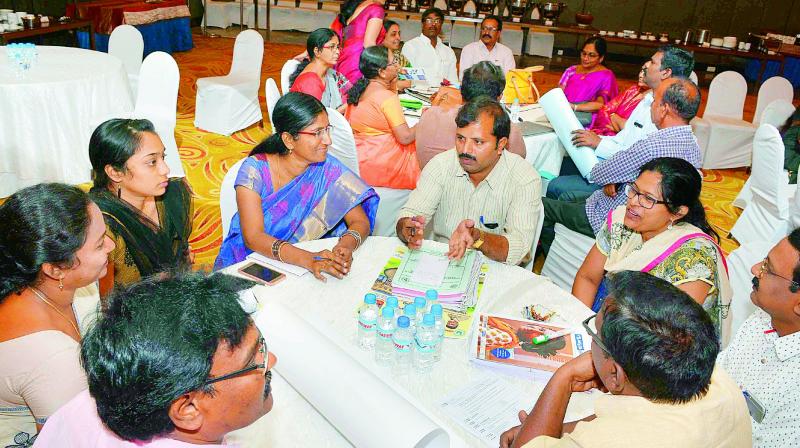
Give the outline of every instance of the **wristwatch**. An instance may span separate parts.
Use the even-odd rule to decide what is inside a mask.
[[[484,238],[485,234],[483,230],[478,229],[479,235],[478,239],[473,242],[472,248],[477,249],[478,249],[482,246],[484,242]]]

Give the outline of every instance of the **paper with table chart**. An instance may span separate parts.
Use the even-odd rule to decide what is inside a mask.
[[[588,178],[592,168],[599,162],[592,148],[588,147],[576,147],[572,142],[572,132],[580,129],[584,129],[578,120],[570,106],[568,101],[562,89],[558,88],[554,88],[540,98],[539,103],[543,108],[548,119],[562,144],[584,178]]]
[[[486,446],[498,447],[500,435],[509,428],[519,425],[518,414],[519,410],[529,410],[532,406],[532,398],[524,394],[521,389],[501,377],[488,375],[459,389],[439,402],[445,413],[468,431],[483,441]]]
[[[275,269],[281,272],[297,276],[302,276],[309,272],[309,271],[302,267],[282,262],[277,260],[271,259],[257,252],[253,252],[246,257],[249,260],[254,261]]]

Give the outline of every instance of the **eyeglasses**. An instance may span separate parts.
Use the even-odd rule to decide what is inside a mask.
[[[594,58],[599,57],[599,54],[597,53],[582,51],[580,52],[581,56],[584,57]]]
[[[639,204],[646,209],[651,209],[657,204],[667,204],[668,202],[656,199],[649,195],[645,193],[640,192],[633,183],[628,183],[625,187],[625,193],[628,198],[633,199],[636,195]]]
[[[494,27],[482,26],[481,29],[481,31],[493,33],[494,32],[499,31],[499,29]]]
[[[310,135],[316,137],[317,139],[321,139],[324,135],[330,135],[330,132],[332,128],[331,124],[327,126],[319,129],[315,131],[297,131],[297,134]]]
[[[265,341],[263,337],[259,337],[259,351],[262,355],[263,362],[259,363],[253,363],[242,369],[217,377],[207,379],[203,384],[205,386],[222,381],[259,369],[265,369],[265,377],[269,371],[266,367],[268,360],[268,349]]]
[[[777,277],[790,282],[790,287],[800,290],[800,283],[776,273],[771,271],[768,266],[768,258],[765,258],[762,263],[757,276],[760,280],[764,273]]]
[[[325,44],[327,45],[323,45],[322,48],[327,49],[329,49],[333,51],[340,51],[342,47],[338,44]]]
[[[442,24],[442,20],[438,18],[433,19],[431,18],[426,18],[424,21],[425,24],[434,25],[438,25]]]
[[[587,333],[598,346],[610,356],[610,352],[600,339],[599,335],[590,327],[589,323],[591,320],[596,318],[597,314],[593,314],[595,315],[590,316],[582,322],[582,324]]]

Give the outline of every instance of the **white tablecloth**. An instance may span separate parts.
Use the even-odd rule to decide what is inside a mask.
[[[105,53],[77,48],[38,46],[38,60],[23,78],[17,77],[10,64],[4,47],[0,47],[0,197],[8,196],[20,188],[43,182],[62,182],[74,184],[91,180],[91,166],[88,154],[88,146],[93,124],[130,112],[133,108],[130,89],[121,61]]]
[[[309,274],[299,277],[290,276],[274,286],[260,286],[253,289],[260,302],[277,302],[301,316],[313,327],[330,329],[329,336],[339,347],[384,381],[388,387],[408,395],[420,408],[449,433],[452,447],[482,446],[479,440],[460,427],[440,409],[439,400],[470,382],[485,375],[499,375],[521,389],[527,398],[527,411],[531,409],[545,384],[474,365],[467,358],[467,340],[445,339],[442,358],[429,376],[399,383],[389,376],[389,370],[375,365],[371,355],[355,347],[356,321],[354,312],[385,263],[401,242],[393,237],[369,237],[355,255],[351,272],[343,281],[330,277],[324,284]],[[273,411],[252,426],[233,434],[231,438],[246,447],[351,446],[345,437],[341,435],[306,401],[281,378],[274,388],[275,400]],[[568,293],[544,278],[518,267],[489,262],[490,268],[477,310],[517,316],[524,305],[540,303],[558,312],[554,322],[577,325],[592,312]],[[589,394],[574,394],[567,413],[567,420],[581,418],[591,413],[593,397]],[[334,247],[335,239],[303,242],[298,245],[311,251]],[[333,386],[329,392],[337,400],[359,400],[365,397],[336,396],[337,390]],[[314,359],[309,359],[308,368],[324,370],[325,366],[314,365]],[[255,319],[257,325],[263,325],[264,318],[256,312]],[[281,374],[280,359],[283,354],[278,352],[277,374]],[[234,266],[226,272],[236,272]],[[298,350],[302,350],[302,343],[298,343]],[[332,377],[337,372],[327,372]],[[290,384],[293,378],[285,378]]]

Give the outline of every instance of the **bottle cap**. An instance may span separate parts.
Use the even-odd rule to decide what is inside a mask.
[[[387,306],[385,306],[382,310],[382,317],[387,318],[393,318],[394,316],[394,308]]]
[[[415,305],[411,304],[406,304],[403,310],[405,316],[412,316],[412,317],[416,315],[416,309]]]
[[[426,291],[426,298],[428,298],[430,300],[437,300],[438,298],[438,291],[434,289],[430,289]]]
[[[364,303],[372,305],[371,304],[376,304],[376,295],[372,293],[369,293],[364,296]]]
[[[433,314],[435,318],[436,317],[441,317],[443,313],[442,305],[440,304],[433,304],[431,307],[431,314]]]
[[[426,298],[424,297],[415,297],[414,301],[414,305],[418,308],[416,309],[425,308],[426,304]]]
[[[388,296],[386,300],[386,305],[387,305],[393,308],[398,308],[398,300],[396,296]]]
[[[405,316],[402,316],[398,318],[398,327],[401,328],[408,328],[410,324],[410,322],[409,318]]]
[[[435,322],[435,320],[434,315],[430,313],[426,313],[423,317],[423,321],[422,322],[424,326],[433,326]]]

